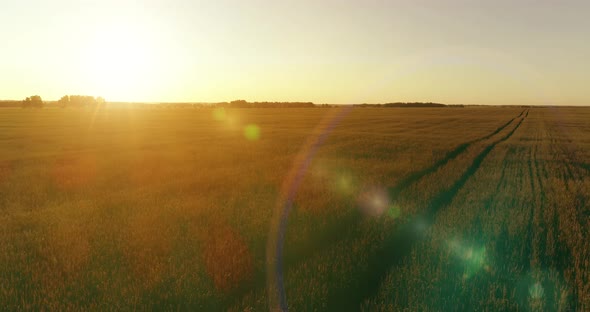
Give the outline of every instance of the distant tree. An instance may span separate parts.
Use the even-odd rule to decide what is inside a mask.
[[[70,100],[68,95],[65,95],[59,99],[57,102],[60,107],[64,107],[68,106]]]
[[[94,104],[96,103],[96,99],[95,98],[91,96],[75,95],[70,95],[70,104],[73,106],[78,107],[82,107]]]
[[[244,105],[248,103],[246,100],[233,100],[235,101],[231,101],[230,104],[237,105]]]
[[[239,108],[297,108],[316,107],[315,103],[309,102],[248,102],[245,100],[235,100],[228,103],[224,102],[220,103],[213,104],[218,107]]]
[[[24,108],[39,108],[43,107],[43,103],[42,98],[38,95],[34,95],[30,97],[27,97],[24,101],[23,99],[22,106]]]
[[[62,107],[70,106],[73,107],[83,107],[93,105],[102,105],[106,103],[105,99],[101,97],[97,97],[80,95],[64,95],[59,101],[58,99],[58,104]]]
[[[27,97],[26,99],[22,101],[22,107],[25,108],[31,107],[31,101],[30,97]]]

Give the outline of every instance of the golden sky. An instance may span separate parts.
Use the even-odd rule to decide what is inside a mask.
[[[47,100],[55,100],[65,94],[82,94],[102,96],[111,101],[197,101],[210,102],[243,99],[251,101],[312,101],[316,103],[379,103],[399,101],[428,101],[448,103],[511,104],[589,104],[590,52],[590,1],[484,1],[425,1],[275,0],[229,1],[169,0],[165,1],[89,0],[7,0],[0,8],[0,99],[20,99],[37,93]]]

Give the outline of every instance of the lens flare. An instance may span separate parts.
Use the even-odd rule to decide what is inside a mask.
[[[455,239],[448,241],[448,246],[450,250],[460,262],[459,261],[459,266],[463,272],[462,277],[464,279],[468,279],[474,276],[483,269],[489,272],[489,267],[486,248],[485,246],[480,246],[466,245]]]
[[[346,175],[342,175],[338,177],[338,179],[337,184],[339,188],[340,189],[344,191],[349,191],[352,186],[352,182],[350,177]]]
[[[429,221],[422,216],[419,216],[414,219],[411,223],[413,225],[415,232],[419,235],[425,235],[427,230],[431,227]]]
[[[398,205],[394,204],[393,204],[389,206],[388,212],[388,216],[393,219],[396,219],[400,217],[401,213],[401,209]]]
[[[335,189],[340,193],[345,195],[349,195],[354,193],[353,192],[355,188],[355,180],[352,175],[348,172],[344,171],[337,174],[334,178]]]
[[[486,259],[486,247],[481,247],[477,248],[469,247],[465,252],[463,256],[465,271],[462,278],[469,278],[473,276],[478,273],[481,269],[485,267]]]
[[[529,295],[531,298],[532,299],[540,299],[543,297],[544,293],[544,289],[541,283],[537,282],[529,287]]]
[[[363,213],[370,216],[380,216],[387,210],[390,205],[390,200],[386,191],[380,188],[371,188],[366,191],[361,193],[359,197],[359,205]]]
[[[248,124],[244,129],[244,135],[247,140],[251,141],[255,141],[259,139],[260,137],[260,129],[257,125],[253,124]]]
[[[282,185],[281,190],[271,224],[267,242],[266,262],[267,268],[267,289],[269,310],[274,311],[287,311],[288,307],[284,281],[283,258],[284,241],[288,216],[293,207],[293,200],[314,157],[319,149],[324,143],[332,131],[339,123],[355,106],[349,106],[345,108],[330,110],[313,130],[313,134],[307,141],[297,155],[285,180]]]
[[[310,170],[313,177],[324,185],[329,187],[331,191],[339,195],[348,196],[355,194],[355,190],[357,185],[357,179],[349,168],[335,168],[327,165],[325,160],[315,161]]]
[[[225,121],[227,118],[227,114],[225,108],[215,108],[213,111],[213,116],[214,120],[219,121]]]
[[[515,292],[516,298],[519,305],[523,310],[540,311],[574,311],[572,293],[567,284],[562,273],[553,269],[534,268],[520,279],[516,285]]]

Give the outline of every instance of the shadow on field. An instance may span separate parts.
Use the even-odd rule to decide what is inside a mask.
[[[478,154],[460,178],[448,189],[441,192],[433,198],[427,210],[423,215],[414,217],[407,223],[401,226],[397,231],[386,237],[379,249],[369,259],[368,272],[358,272],[359,276],[353,279],[357,281],[349,287],[333,294],[328,300],[328,306],[330,310],[345,311],[357,311],[365,300],[375,295],[381,285],[382,280],[390,269],[401,262],[410,252],[413,246],[425,236],[439,210],[449,205],[460,190],[465,184],[477,171],[488,154],[499,144],[509,139],[521,125],[526,117],[522,117],[513,129],[504,136],[485,147],[483,151]],[[504,126],[500,130],[512,122],[512,120]]]
[[[415,217],[386,238],[376,253],[370,256],[369,263],[370,272],[354,272],[353,283],[331,295],[327,300],[327,306],[329,310],[345,311],[358,310],[363,301],[371,296],[377,291],[386,272],[393,266],[397,264],[410,252],[412,247],[422,238],[425,231],[433,221],[437,211],[449,204],[457,193],[471,176],[476,172],[484,159],[496,145],[508,139],[518,128],[525,118],[521,118],[518,123],[507,135],[487,146],[475,159],[458,181],[449,189],[438,194],[432,201],[425,215]],[[364,216],[356,209],[349,209],[348,213],[320,226],[314,235],[314,239],[304,246],[290,246],[284,249],[283,264],[286,271],[312,256],[321,250],[328,248],[335,243],[362,234],[355,230]],[[396,185],[388,190],[389,196],[396,196],[406,189],[426,176],[434,172],[462,154],[472,145],[491,138],[510,126],[513,122],[524,114],[524,109],[519,115],[509,120],[487,135],[461,144],[432,166],[411,174]],[[232,291],[230,297],[238,300],[254,289],[263,288],[266,282],[266,272],[257,270],[249,282]],[[296,217],[292,216],[289,227],[298,227]],[[227,308],[233,306],[238,301],[232,300],[221,305]]]
[[[574,165],[579,167],[587,171],[590,171],[590,164],[583,163],[579,163],[579,162],[577,163],[573,163]]]
[[[342,233],[348,233],[358,222],[362,216],[355,208],[353,212],[331,222],[329,226],[324,226],[311,246],[297,247],[292,247],[286,248],[284,258],[284,264],[286,268],[308,257],[318,251],[331,245],[338,240],[344,239]],[[518,116],[513,118],[490,133],[480,138],[470,141],[461,144],[451,151],[442,159],[438,161],[432,166],[411,174],[400,182],[394,187],[388,189],[389,198],[394,198],[410,186],[430,174],[435,172],[440,168],[463,153],[472,145],[490,138],[499,133],[524,114],[524,109]]]

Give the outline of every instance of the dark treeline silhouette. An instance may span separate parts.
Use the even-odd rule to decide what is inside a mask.
[[[107,102],[101,97],[97,97],[81,95],[65,95],[56,102],[58,106],[65,107],[82,107],[96,105],[102,105]]]
[[[39,108],[43,107],[44,104],[42,99],[41,96],[37,95],[32,95],[34,96],[28,97],[22,101],[22,107],[25,108]]]
[[[108,102],[109,107],[158,109],[159,108],[209,108],[213,107],[234,108],[318,108],[339,107],[347,104],[315,104],[312,102],[249,102],[245,100],[236,100],[229,102],[167,102],[151,103],[129,102]],[[9,107],[40,108],[44,106],[51,107],[69,107],[106,106],[107,103],[104,98],[84,95],[66,95],[62,97],[57,101],[53,101],[43,102],[39,95],[34,95],[22,101],[4,100],[0,100],[0,108],[5,107]],[[352,104],[353,106],[360,107],[404,108],[462,108],[468,106],[488,106],[484,105],[469,104],[465,105],[461,104],[446,104],[430,102],[390,102],[392,103],[374,104]],[[525,105],[505,105],[511,107],[532,107]]]
[[[448,105],[438,103],[426,102],[428,103],[416,102],[408,102],[410,103],[402,102],[396,102],[394,103],[387,103],[382,106],[387,107],[445,107]]]
[[[422,108],[445,107],[464,107],[464,105],[450,105],[438,103],[428,102],[392,102],[394,103],[376,104],[355,104],[355,106],[366,107],[394,107],[401,108],[412,107]]]
[[[208,103],[202,103],[182,102],[160,102],[162,103],[149,104],[145,104],[146,108],[202,108],[211,107],[212,104]]]
[[[234,100],[236,101],[216,103],[214,104],[216,107],[235,108],[311,108],[316,107],[315,103],[309,102],[248,102],[244,100]]]

